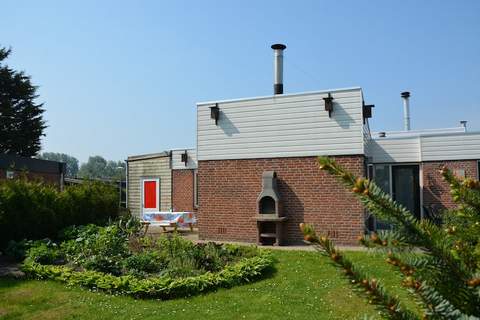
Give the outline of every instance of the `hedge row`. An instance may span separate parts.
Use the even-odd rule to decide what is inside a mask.
[[[27,181],[23,179],[17,180],[6,180],[0,181],[0,248],[4,248],[9,240],[13,240],[51,238],[55,238],[60,230],[68,226],[104,222],[111,218],[115,218],[118,213],[118,195],[112,186],[97,182],[89,182],[74,186],[67,187],[64,191],[60,191],[54,186],[34,181]]]
[[[208,272],[198,276],[182,278],[163,277],[143,279],[128,275],[126,276],[117,276],[95,271],[76,271],[69,267],[65,266],[43,265],[32,262],[26,262],[23,266],[23,271],[30,277],[40,279],[47,279],[59,281],[75,286],[81,286],[92,289],[104,290],[110,293],[122,294],[126,294],[141,298],[149,298],[166,299],[180,297],[190,296],[222,287],[226,288],[245,283],[247,283],[259,278],[265,271],[273,265],[273,259],[270,254],[263,252],[261,255],[250,258],[246,258],[236,264],[228,266],[219,272],[214,273]]]

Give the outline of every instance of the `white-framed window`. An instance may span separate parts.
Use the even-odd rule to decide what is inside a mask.
[[[6,173],[6,179],[14,179],[15,175],[15,172],[12,170],[7,170]]]

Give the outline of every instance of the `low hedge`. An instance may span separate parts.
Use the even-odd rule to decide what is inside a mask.
[[[24,179],[0,181],[0,249],[5,247],[9,240],[18,241],[24,239],[56,238],[59,230],[71,225],[79,225],[105,222],[118,215],[118,194],[112,186],[97,182],[88,182],[79,185],[67,187],[64,191],[60,191],[54,186],[37,181],[28,181]]]
[[[47,279],[59,281],[75,286],[81,286],[92,289],[104,290],[110,293],[131,295],[135,297],[144,298],[171,299],[170,298],[190,296],[200,293],[210,291],[221,287],[226,288],[256,280],[268,269],[273,266],[273,258],[268,252],[263,252],[258,256],[244,259],[234,265],[230,265],[218,272],[208,272],[198,276],[180,278],[162,277],[142,279],[130,275],[122,276],[115,276],[110,274],[94,271],[78,271],[66,266],[44,265],[34,262],[26,262],[23,266],[23,270],[27,276],[38,279]]]

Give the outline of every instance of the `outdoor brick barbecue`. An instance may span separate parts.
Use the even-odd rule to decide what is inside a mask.
[[[284,222],[288,219],[282,213],[282,205],[280,196],[277,187],[277,180],[275,171],[265,171],[262,175],[262,190],[257,199],[257,214],[255,218],[257,222],[257,242],[261,245],[282,245],[284,240],[283,229]]]

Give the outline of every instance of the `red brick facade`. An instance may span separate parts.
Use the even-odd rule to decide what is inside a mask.
[[[439,170],[444,166],[452,170],[459,169],[465,171],[465,177],[477,179],[478,175],[478,167],[477,160],[460,160],[458,161],[450,161],[428,162],[422,163],[423,179],[423,205],[428,206],[432,204],[440,205],[443,208],[451,208],[455,206],[450,193],[449,185],[443,180]]]
[[[194,205],[194,170],[188,170],[172,170],[172,204],[174,211],[195,211],[196,209]]]
[[[14,170],[14,178],[17,178],[22,176],[25,175],[28,180],[39,180],[49,184],[60,186],[61,182],[61,174],[36,172],[27,172],[16,170]],[[6,178],[6,173],[7,173],[5,169],[0,169],[0,180],[5,180]]]
[[[312,223],[319,234],[327,234],[339,244],[357,244],[357,237],[364,232],[364,211],[358,200],[339,182],[333,177],[319,169],[316,157],[294,157],[288,158],[198,161],[199,199],[198,226],[200,239],[256,242],[256,222],[253,218],[256,214],[256,201],[262,186],[261,178],[263,171],[272,170],[276,171],[278,179],[278,186],[285,216],[289,218],[286,224],[286,240],[291,243],[299,242],[303,239],[298,226],[301,222]],[[340,156],[335,158],[338,163],[356,175],[364,176],[364,156]]]

